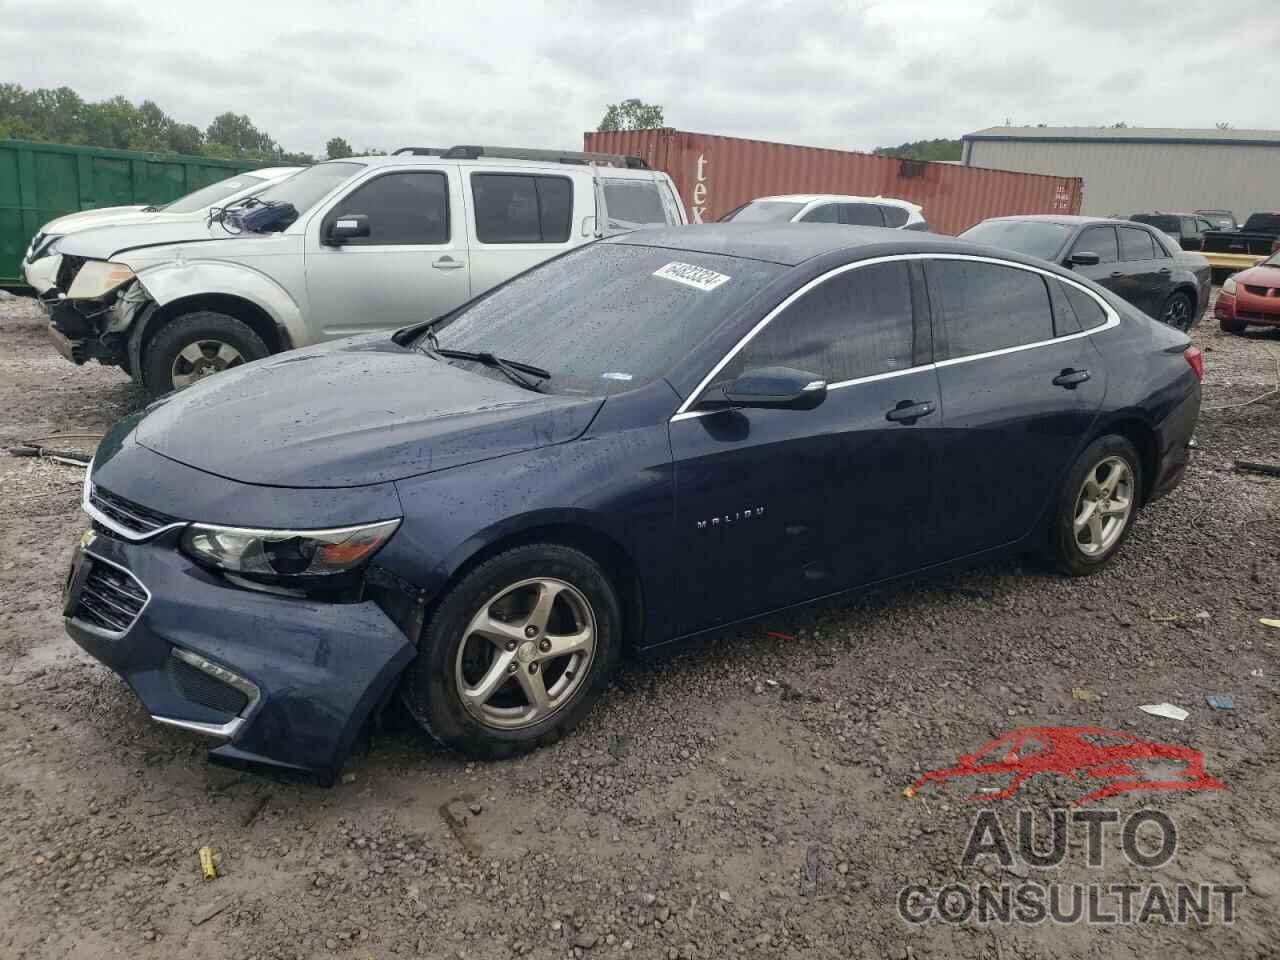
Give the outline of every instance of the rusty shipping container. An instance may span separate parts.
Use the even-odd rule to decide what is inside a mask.
[[[687,206],[690,222],[712,222],[749,200],[767,195],[817,193],[896,197],[922,205],[926,218],[936,232],[956,234],[982,219],[1001,215],[1047,213],[1078,214],[1084,186],[1079,178],[1026,174],[935,162],[902,160],[869,154],[663,129],[629,131],[584,133],[585,150],[638,156],[673,178]]]

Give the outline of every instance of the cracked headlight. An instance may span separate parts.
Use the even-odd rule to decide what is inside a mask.
[[[400,519],[324,530],[272,530],[193,524],[184,532],[181,542],[182,550],[198,562],[231,572],[253,576],[284,577],[305,577],[330,575],[352,570],[367,560],[386,543],[398,527]]]
[[[92,260],[85,262],[74,278],[67,292],[68,299],[98,299],[135,277],[130,267],[120,263]]]

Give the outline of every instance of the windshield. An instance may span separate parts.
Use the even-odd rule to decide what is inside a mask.
[[[623,227],[636,227],[648,224],[666,224],[668,221],[657,183],[651,180],[603,179],[603,188],[610,224]]]
[[[248,174],[239,174],[199,189],[155,209],[170,213],[192,213],[203,210],[227,198],[265,182],[264,178]]]
[[[1231,211],[1219,210],[1198,210],[1196,213],[1221,227],[1226,226],[1231,226],[1234,222],[1234,217]]]
[[[689,251],[607,242],[588,245],[547,263],[500,288],[454,316],[437,330],[439,348],[490,353],[505,359],[545,367],[552,377],[541,385],[544,391],[561,394],[603,395],[625,391],[664,376],[732,312],[788,268],[778,264]],[[471,361],[449,361],[488,376],[502,376],[501,372]]]
[[[975,225],[959,235],[960,239],[986,244],[1048,260],[1055,259],[1073,229],[1069,225],[1043,221],[989,220]]]
[[[1280,213],[1255,213],[1250,215],[1243,228],[1244,231],[1253,231],[1267,233],[1280,233]]]
[[[290,203],[300,215],[305,213],[331,191],[364,167],[364,164],[348,162],[325,162],[307,168],[280,182],[268,187],[256,194],[257,198],[277,203]]]
[[[1270,257],[1263,261],[1260,265],[1267,266],[1275,266],[1280,267],[1280,252],[1277,252]]]
[[[747,222],[788,222],[803,208],[804,203],[787,201],[752,201],[725,216],[722,221]]]
[[[1176,216],[1164,215],[1133,214],[1129,219],[1134,222],[1150,225],[1161,231],[1176,237],[1180,234],[1180,218]]]

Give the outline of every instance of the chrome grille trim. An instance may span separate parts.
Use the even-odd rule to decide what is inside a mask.
[[[141,542],[160,535],[170,530],[182,527],[187,523],[155,512],[104,490],[99,490],[91,480],[93,465],[92,461],[86,470],[82,496],[82,510],[95,521],[121,538],[134,542]],[[136,526],[128,525],[131,520]]]
[[[76,604],[67,620],[74,623],[80,628],[108,640],[117,640],[127,634],[139,620],[151,600],[151,593],[131,571],[86,549],[85,554],[96,568],[100,565],[114,570],[126,578],[123,583],[116,583],[105,577],[95,577],[96,570],[91,570],[76,600]],[[98,610],[86,609],[85,599],[86,595],[100,606]],[[85,619],[88,614],[103,622],[97,623]],[[107,607],[110,613],[104,613],[101,607]]]

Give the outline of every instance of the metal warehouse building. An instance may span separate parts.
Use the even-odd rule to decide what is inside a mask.
[[[1280,131],[1215,129],[1051,127],[993,127],[963,136],[964,165],[1039,174],[1081,177],[1084,182],[1082,214],[1095,215],[1222,208],[1233,210],[1241,222],[1251,212],[1280,210]]]

